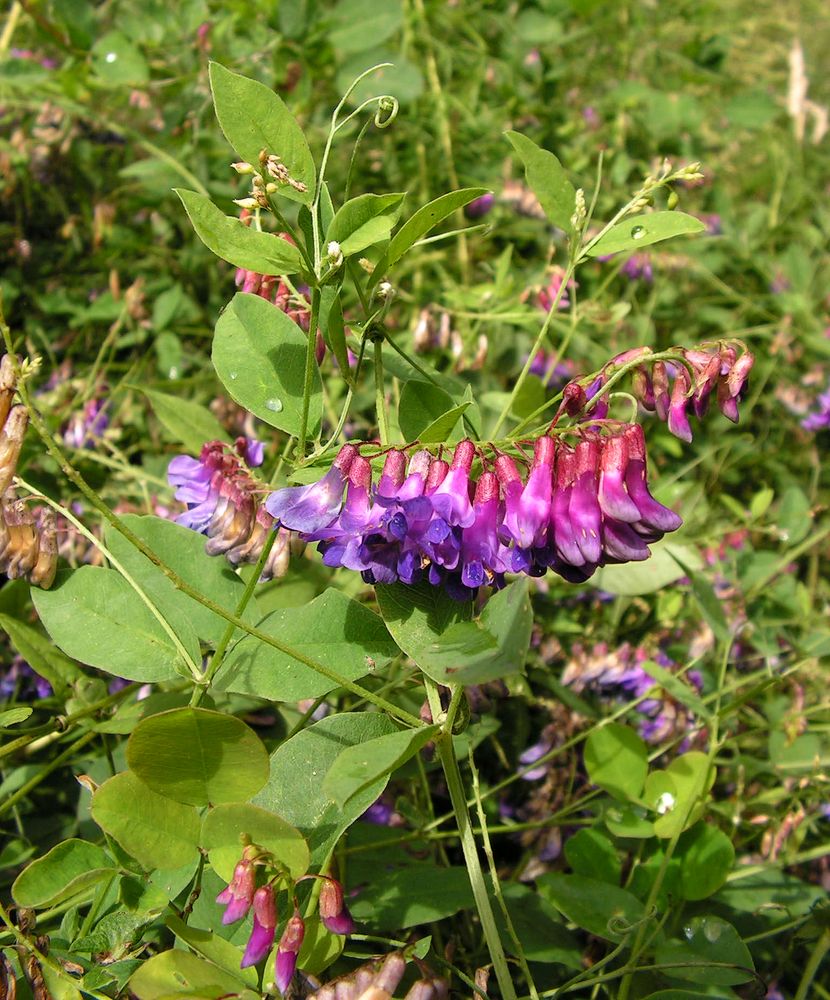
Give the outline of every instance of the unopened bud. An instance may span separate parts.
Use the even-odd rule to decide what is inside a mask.
[[[30,583],[43,589],[49,589],[54,581],[57,569],[58,558],[57,545],[56,520],[54,512],[47,508],[42,513],[40,517],[37,559],[28,577]]]
[[[254,167],[249,163],[245,161],[240,161],[234,162],[231,165],[235,172],[240,175],[249,175],[254,173]]]
[[[16,472],[17,463],[25,434],[28,421],[28,413],[24,406],[20,405],[12,408],[8,414],[0,435],[0,495],[6,492]]]

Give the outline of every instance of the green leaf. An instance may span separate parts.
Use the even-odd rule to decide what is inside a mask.
[[[423,582],[414,586],[400,584],[380,585],[375,588],[379,609],[386,626],[401,650],[417,662],[427,649],[436,644],[441,634],[454,624],[469,619],[472,610],[470,602],[456,602],[449,599],[440,589]]]
[[[657,948],[655,959],[657,964],[672,964],[689,962],[688,966],[666,970],[672,977],[707,985],[734,985],[746,982],[753,978],[754,965],[749,950],[732,925],[716,916],[694,916],[684,926],[685,941],[667,941]],[[714,967],[713,962],[736,966],[732,969]]]
[[[590,780],[616,798],[626,801],[639,799],[648,771],[648,755],[645,743],[633,729],[617,723],[612,723],[591,732],[586,741],[584,752],[584,761]]]
[[[421,862],[404,869],[385,873],[379,878],[365,887],[354,901],[350,901],[350,910],[355,919],[380,932],[407,928],[440,920],[473,906],[473,899],[467,869],[462,867],[441,867]]]
[[[12,887],[12,895],[18,906],[32,908],[56,905],[60,902],[70,899],[113,877],[117,870],[114,860],[102,848],[82,840],[71,839],[58,844],[45,855],[32,862],[17,878]]]
[[[439,726],[426,726],[422,728],[391,733],[344,749],[337,758],[325,776],[323,783],[323,791],[341,807],[371,784],[389,776],[424,747],[439,730]]]
[[[691,710],[695,715],[704,720],[711,720],[711,713],[702,700],[691,685],[681,677],[674,674],[670,670],[651,661],[643,661],[640,665],[644,672],[654,679],[656,683],[660,686],[676,700]]]
[[[403,9],[401,0],[387,0],[381,5],[372,0],[340,0],[331,13],[332,23],[327,35],[328,41],[336,53],[346,54],[361,52],[373,48],[393,35],[400,29],[403,23]],[[372,64],[368,62],[366,69]]]
[[[526,579],[519,579],[491,596],[478,620],[453,624],[413,657],[424,672],[440,683],[483,684],[521,671],[528,651],[532,624],[532,612]]]
[[[548,873],[537,879],[537,887],[542,896],[550,902],[569,920],[590,933],[609,941],[618,942],[627,937],[628,928],[645,917],[645,907],[634,895],[609,883],[578,875],[567,875],[559,873]]]
[[[431,423],[418,434],[418,439],[422,445],[451,442],[459,439],[460,435],[453,434],[459,421],[466,411],[473,404],[471,399],[461,404],[452,408]]]
[[[200,822],[195,809],[157,794],[130,772],[123,772],[111,778],[98,788],[92,798],[91,813],[95,822],[146,869],[175,869],[183,866],[197,856],[200,827]]]
[[[38,630],[6,614],[0,614],[0,626],[7,634],[13,646],[38,675],[46,679],[56,693],[60,694],[81,675],[81,671],[73,661],[62,653],[49,639]]]
[[[527,181],[540,203],[548,219],[555,225],[566,232],[570,232],[572,228],[571,219],[575,210],[576,192],[558,158],[552,153],[541,148],[528,137],[513,131],[507,131],[506,136],[524,163]]]
[[[558,913],[553,906],[536,891],[525,885],[505,881],[502,885],[502,895],[523,954],[528,961],[549,964],[554,962],[575,970],[581,968],[582,952],[575,935],[565,928]],[[502,932],[502,938],[508,951],[512,954],[519,954],[507,931],[499,908],[496,908],[496,921]]]
[[[345,203],[336,213],[326,233],[325,242],[336,241],[344,255],[349,256],[389,238],[392,228],[397,220],[405,195],[401,193],[383,195],[367,194],[358,196]]]
[[[303,260],[298,249],[280,236],[258,231],[236,218],[227,216],[206,196],[183,189],[175,189],[185,208],[197,235],[212,252],[235,266],[266,275],[299,274],[303,269]]]
[[[381,619],[368,608],[331,587],[304,607],[278,609],[260,622],[258,628],[350,680],[355,680],[384,666],[398,651]],[[277,701],[296,701],[325,695],[339,685],[290,656],[249,636],[240,640],[229,653],[216,684],[217,688]]]
[[[654,835],[654,828],[652,823],[645,819],[645,810],[638,806],[624,805],[616,801],[610,801],[602,811],[602,818],[608,830],[615,836],[633,839],[651,839]]]
[[[401,431],[407,441],[418,440],[423,432],[434,425],[456,407],[455,402],[448,392],[428,382],[417,379],[410,379],[402,385],[398,409],[398,420]]]
[[[567,839],[564,846],[564,852],[566,860],[576,874],[597,878],[612,885],[618,885],[621,877],[621,862],[613,843],[598,829],[591,827],[579,830]]]
[[[392,238],[384,259],[384,267],[390,266],[400,259],[415,243],[429,233],[432,229],[459,209],[489,192],[487,188],[467,188],[442,195],[417,210],[401,227]],[[377,270],[382,273],[382,267]]]
[[[305,364],[308,335],[283,312],[261,297],[245,293],[237,293],[220,317],[216,325],[212,353],[213,364],[226,389],[233,399],[268,424],[293,435],[299,434],[302,410]],[[322,385],[319,369],[314,365],[307,430],[314,436],[319,432],[322,410]]]
[[[698,991],[693,992],[679,989],[666,989],[648,995],[644,1000],[701,1000],[701,995]],[[715,994],[708,991],[705,995],[708,1000],[731,1000],[723,994]],[[734,1000],[735,994],[732,994],[732,1000]],[[672,970],[668,970],[670,975]]]
[[[149,76],[148,64],[141,52],[126,35],[119,31],[113,31],[105,34],[96,41],[90,52],[92,59],[92,68],[99,81],[113,87],[121,87],[126,84],[140,86],[147,83]]]
[[[242,159],[258,169],[260,152],[264,149],[270,154],[278,155],[294,180],[306,185],[306,191],[297,191],[288,184],[280,184],[278,193],[289,199],[311,206],[315,195],[316,173],[311,152],[302,130],[280,97],[263,84],[230,71],[218,63],[212,62],[209,68],[210,81],[217,118],[225,136]]]
[[[659,211],[643,215],[635,216],[615,225],[595,244],[587,251],[587,256],[594,257],[626,251],[633,250],[681,235],[697,233],[705,231],[705,224],[695,217],[676,211]]]
[[[277,862],[284,866],[295,879],[307,873],[309,862],[309,851],[305,840],[297,829],[274,813],[244,802],[235,802],[217,806],[210,810],[204,820],[201,833],[201,846],[208,851],[211,865],[220,877],[229,883],[235,867],[242,854],[244,835],[248,842],[258,845],[273,854]]]
[[[227,433],[210,411],[201,404],[181,397],[153,390],[137,387],[148,399],[156,416],[175,442],[182,444],[188,451],[198,454],[205,442],[213,440],[230,441]]]
[[[24,721],[31,716],[33,710],[29,707],[14,707],[12,708],[0,711],[0,728],[5,729],[12,727]]]
[[[344,936],[332,933],[325,926],[317,915],[305,918],[305,930],[302,947],[298,956],[297,965],[307,975],[317,975],[326,969],[338,958],[344,949],[346,940]]]
[[[176,914],[166,917],[164,922],[180,941],[192,948],[198,955],[244,981],[247,986],[256,989],[258,982],[258,973],[255,966],[250,966],[244,969],[240,968],[243,957],[243,949],[235,946],[210,930],[203,930],[186,924]]]
[[[681,891],[684,899],[697,901],[706,898],[716,892],[725,882],[735,861],[735,851],[731,840],[718,828],[699,822],[683,834],[679,842],[677,852],[681,859]]]
[[[649,559],[642,562],[614,565],[602,567],[590,581],[590,586],[621,596],[638,596],[653,593],[682,578],[687,573],[679,564],[675,556],[679,557],[685,565],[697,570],[703,565],[699,556],[692,548],[664,539],[649,546],[652,553]]]
[[[124,515],[122,519],[126,526],[152,549],[171,569],[202,594],[224,608],[235,610],[245,589],[244,581],[234,573],[224,560],[207,555],[204,548],[204,536],[188,528],[152,515]],[[170,621],[186,621],[189,628],[208,644],[216,645],[226,630],[227,621],[177,589],[158,567],[148,559],[115,529],[108,526],[105,532],[106,545]],[[242,617],[251,624],[261,617],[255,601],[251,600]]]
[[[357,712],[331,716],[298,733],[279,747],[272,755],[269,781],[256,798],[255,803],[279,815],[299,829],[307,839],[312,852],[312,860],[316,865],[325,860],[341,835],[379,796],[388,782],[385,776],[354,797],[342,809],[332,802],[322,789],[323,778],[343,749],[395,731],[396,727],[389,719],[379,713]]]
[[[332,350],[341,374],[346,382],[351,382],[351,376],[345,332],[345,328],[340,294],[338,289],[328,310],[321,310],[321,326],[327,346]],[[323,291],[324,298],[328,290],[328,285]]]
[[[32,599],[42,623],[53,640],[65,653],[82,662],[99,668],[112,675],[143,682],[154,682],[176,678],[178,653],[170,638],[134,590],[116,571],[100,567],[83,566],[65,575],[59,574],[59,583],[48,591],[32,588]],[[199,658],[199,648],[193,631],[179,636],[192,654]]]
[[[690,751],[672,761],[663,773],[671,779],[675,791],[673,803],[665,802],[668,806],[654,823],[655,834],[662,838],[670,838],[693,825],[703,813],[708,792],[715,780],[715,770],[706,754],[698,751]],[[652,783],[660,772],[655,772],[646,784],[645,799],[650,800],[654,795],[654,787]]]
[[[258,792],[268,780],[268,759],[265,747],[253,731],[237,718],[217,712],[189,707],[174,710],[149,717],[138,724],[127,743],[127,763],[143,782],[161,795],[186,804],[200,805],[245,801]]]
[[[247,989],[240,973],[231,973],[210,962],[187,951],[176,949],[155,955],[141,965],[129,980],[129,988],[139,1000],[171,1000],[175,998],[190,1000],[213,1000],[217,997],[232,997],[236,1000],[256,1000],[260,993]]]

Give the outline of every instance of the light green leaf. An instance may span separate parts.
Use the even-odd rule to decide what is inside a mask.
[[[648,756],[645,743],[633,729],[617,723],[612,723],[591,732],[586,741],[584,751],[584,761],[590,780],[613,796],[624,801],[639,798],[648,770]]]
[[[420,438],[421,433],[444,418],[446,414],[455,408],[455,402],[449,393],[429,382],[418,379],[411,379],[402,385],[398,407],[398,420],[401,431],[407,441],[414,441]]]
[[[115,775],[98,788],[92,798],[91,813],[95,822],[146,869],[174,869],[182,867],[197,856],[200,826],[198,815],[194,808],[157,794],[129,771]]]
[[[204,442],[214,440],[228,441],[229,437],[224,429],[209,410],[201,404],[170,394],[138,387],[150,403],[156,416],[175,442],[182,444],[189,451],[198,455]]]
[[[154,955],[139,967],[129,981],[129,988],[139,1000],[172,1000],[177,997],[183,1000],[213,1000],[217,997],[232,997],[236,1000],[257,1000],[260,994],[246,988],[244,980],[239,972],[232,973],[185,950],[177,949]]]
[[[147,63],[142,53],[122,31],[112,31],[105,34],[96,41],[91,50],[93,71],[100,81],[111,87],[121,87],[128,84],[139,86],[146,84],[149,78],[149,71]]]
[[[304,607],[278,609],[259,623],[258,628],[350,680],[355,680],[384,666],[398,651],[380,618],[368,608],[331,587]],[[216,685],[220,689],[267,698],[274,701],[294,701],[321,696],[336,688],[337,684],[294,658],[249,636],[240,640],[228,655]]]
[[[459,438],[453,433],[459,421],[466,411],[473,404],[471,399],[450,409],[424,428],[418,436],[419,442],[424,445],[430,444],[451,442]]]
[[[77,839],[70,839],[55,846],[45,855],[32,862],[17,878],[12,887],[12,895],[18,906],[33,908],[55,905],[60,902],[71,898],[113,877],[117,870],[115,863],[108,853],[96,845]]]
[[[567,232],[572,229],[571,221],[575,208],[576,192],[558,158],[552,153],[541,148],[528,137],[513,131],[507,131],[506,136],[524,163],[527,181],[540,203],[546,215],[554,225]]]
[[[235,946],[210,930],[203,930],[186,924],[176,914],[166,917],[164,922],[180,941],[192,948],[198,955],[244,981],[247,986],[256,989],[258,982],[258,973],[255,966],[250,966],[244,969],[240,968],[243,957],[243,949]]]
[[[384,259],[384,266],[390,266],[397,261],[419,240],[429,233],[432,229],[459,209],[485,194],[489,193],[487,188],[467,188],[445,194],[418,209],[401,227],[392,238]]]
[[[681,891],[684,899],[696,901],[706,898],[714,893],[725,883],[735,861],[735,849],[729,837],[716,827],[700,822],[683,834],[679,842],[677,851],[681,860]]]
[[[403,25],[403,9],[401,0],[387,0],[381,5],[372,0],[340,0],[332,12],[332,23],[327,39],[336,53],[349,54],[369,50],[394,35]],[[369,68],[370,63],[364,68]]]
[[[672,780],[674,791],[674,802],[664,801],[668,806],[654,823],[655,834],[662,838],[670,838],[693,825],[702,815],[707,797],[715,778],[715,770],[706,754],[698,751],[690,751],[673,760],[663,773]],[[654,772],[646,783],[645,798],[650,805],[654,798],[656,786],[652,784],[662,772]]]
[[[29,707],[16,707],[0,711],[0,728],[4,729],[12,727],[24,721],[31,716],[33,710]]]
[[[471,602],[456,602],[448,599],[441,589],[424,582],[413,586],[400,584],[380,585],[375,588],[379,609],[386,625],[399,647],[409,656],[417,662],[426,649],[438,642],[439,638],[451,625],[469,619],[471,612]]]
[[[389,776],[424,747],[439,730],[439,726],[427,726],[420,729],[402,731],[388,734],[343,750],[327,773],[323,783],[323,791],[341,807],[369,785]]]
[[[638,249],[680,235],[699,233],[705,230],[705,224],[695,217],[676,211],[660,211],[630,218],[613,226],[601,239],[588,250],[587,256],[594,257]]]
[[[241,158],[258,169],[260,152],[264,149],[270,154],[278,155],[294,180],[306,186],[306,191],[298,191],[287,184],[280,184],[278,193],[289,199],[311,206],[315,195],[316,173],[311,152],[302,130],[280,97],[263,84],[230,71],[218,63],[212,62],[209,67],[210,81],[217,118],[224,134]]]
[[[306,351],[309,336],[283,312],[259,296],[238,292],[218,320],[213,341],[212,360],[220,379],[233,399],[268,424],[290,434],[298,435],[301,421]],[[322,410],[322,383],[319,371],[315,364],[313,372],[308,422],[308,430],[313,436],[319,432]]]
[[[135,591],[115,570],[89,566],[82,566],[67,574],[59,574],[57,585],[48,591],[32,588],[32,598],[41,621],[54,642],[68,655],[113,675],[144,682],[175,679],[179,672],[176,667],[178,652],[171,639]],[[192,656],[198,660],[200,653],[195,633],[181,620],[180,638]]]
[[[183,189],[175,189],[185,208],[196,233],[205,245],[219,257],[238,267],[266,275],[287,275],[300,273],[303,269],[303,261],[299,250],[285,239],[274,234],[257,231],[237,218],[227,216],[206,196]]]
[[[131,735],[127,745],[127,764],[143,782],[159,794],[181,803],[200,805],[245,801],[258,792],[268,780],[268,757],[264,746],[254,732],[239,719],[218,712],[188,707],[161,713],[142,720]]]
[[[245,802],[234,802],[213,807],[204,818],[201,834],[201,846],[208,851],[211,865],[220,877],[229,883],[235,867],[242,854],[243,836],[251,843],[256,844],[273,854],[276,860],[288,870],[295,879],[307,873],[309,862],[309,852],[307,844],[298,830],[280,817],[266,810]]]
[[[590,581],[590,586],[621,596],[639,596],[655,592],[682,578],[686,572],[674,556],[678,556],[685,566],[696,570],[703,565],[698,553],[689,547],[664,539],[651,545],[651,557],[641,562],[606,566],[601,568]]]
[[[392,228],[397,220],[405,195],[400,193],[382,195],[366,194],[355,197],[342,206],[336,213],[326,233],[325,242],[337,241],[344,255],[349,256],[389,238]]]

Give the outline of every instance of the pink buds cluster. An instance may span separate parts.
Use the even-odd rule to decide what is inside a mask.
[[[406,960],[400,952],[393,952],[381,960],[364,964],[349,974],[326,983],[309,996],[308,1000],[391,1000],[404,975],[406,968]],[[419,962],[422,969],[421,978],[414,982],[405,996],[405,1000],[446,1000],[448,993],[448,985],[445,979],[433,975]]]
[[[748,377],[754,363],[754,356],[741,345],[722,342],[712,348],[678,349],[678,363],[660,360],[634,368],[632,383],[633,392],[645,410],[655,413],[660,420],[666,421],[669,431],[686,442],[692,441],[692,431],[689,419],[690,411],[700,420],[706,414],[713,394],[721,411],[730,421],[737,423],[739,418],[738,404],[745,394]],[[647,361],[649,350],[642,348],[626,352],[613,359],[600,375],[586,390],[587,400],[591,399],[607,381],[615,369],[640,357]],[[605,417],[608,404],[603,400],[592,408],[591,416]]]
[[[15,360],[9,355],[4,355],[0,364],[0,570],[11,579],[26,577],[31,584],[47,589],[53,583],[57,569],[58,552],[55,515],[49,508],[42,509],[36,517],[22,501],[16,499],[15,491],[11,488],[28,423],[28,413],[23,405],[12,405],[17,382]]]
[[[481,585],[502,586],[506,572],[542,575],[550,568],[570,581],[586,581],[599,566],[648,558],[648,545],[681,525],[681,517],[655,500],[648,489],[645,445],[640,425],[606,422],[602,431],[583,430],[572,445],[561,437],[543,436],[535,441],[533,462],[525,479],[511,456],[499,454],[491,471],[484,466],[476,481],[470,477],[477,450],[469,439],[458,443],[450,463],[420,450],[407,462],[403,450],[389,451],[378,483],[373,487],[371,465],[355,445],[342,448],[329,472],[317,484],[275,491],[265,503],[278,524],[301,533],[306,541],[317,541],[325,564],[359,570],[367,583],[416,583],[423,579],[446,588],[455,599],[469,599]]]
[[[285,873],[276,868],[272,857],[265,851],[253,844],[248,844],[235,868],[230,884],[217,896],[217,902],[225,906],[222,922],[227,925],[244,918],[251,910],[253,914],[253,928],[247,942],[241,965],[242,969],[257,964],[267,956],[273,947],[279,922],[277,900],[281,884],[286,878]],[[282,994],[286,992],[293,977],[305,934],[305,923],[298,909],[293,885],[288,888],[293,902],[293,912],[286,922],[277,946],[275,958],[275,983]],[[319,898],[319,912],[322,923],[330,932],[346,936],[353,932],[354,924],[345,904],[342,884],[329,876],[307,876],[321,879],[323,883]]]
[[[221,441],[211,441],[204,445],[198,459],[183,455],[175,457],[168,465],[168,481],[177,488],[175,498],[187,504],[188,509],[175,519],[178,523],[209,536],[205,548],[209,555],[224,554],[233,565],[256,562],[274,525],[273,519],[259,502],[261,487],[250,474],[249,467],[261,464],[264,450],[259,442],[239,437],[232,452]],[[282,576],[288,571],[290,533],[280,530],[263,568],[261,579],[266,580]]]

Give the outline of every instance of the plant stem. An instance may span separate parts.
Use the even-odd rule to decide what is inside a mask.
[[[44,765],[31,779],[21,786],[0,805],[0,815],[6,812],[17,802],[24,797],[67,760],[71,758],[76,752],[95,738],[97,733],[90,731],[85,733],[58,756]]]
[[[317,330],[319,318],[321,295],[319,288],[314,287],[311,294],[311,310],[305,364],[303,391],[303,401],[296,453],[297,462],[301,462],[305,456],[311,393],[312,393],[314,372],[316,363],[315,351]]]
[[[818,939],[811,953],[795,994],[794,1000],[807,1000],[812,982],[830,947],[830,930],[826,929]]]
[[[383,447],[389,444],[389,435],[388,418],[386,410],[386,402],[384,390],[384,371],[382,357],[382,340],[378,339],[374,343],[374,366],[376,411],[380,441]]]
[[[234,625],[228,624],[225,631],[221,637],[210,663],[205,671],[201,682],[194,687],[190,703],[191,707],[197,707],[206,693],[222,664],[228,647],[236,630]],[[263,568],[275,542],[278,529],[274,528],[268,534],[259,557],[249,580],[235,610],[236,617],[242,617],[252,597]]]
[[[425,675],[424,679],[433,722],[443,724],[436,742],[452,805],[473,894],[486,942],[503,1000],[518,1000],[488,894],[472,827],[465,793],[452,739],[452,726],[455,714],[453,710],[460,703],[454,690],[449,712],[444,716],[437,684]]]

